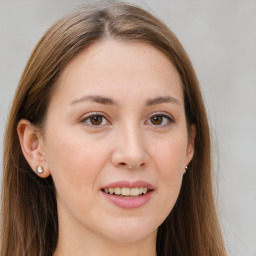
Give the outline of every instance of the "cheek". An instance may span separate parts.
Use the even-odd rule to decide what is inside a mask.
[[[91,139],[86,138],[83,133],[78,133],[69,135],[69,133],[59,129],[58,133],[53,130],[48,133],[47,154],[47,162],[55,185],[58,204],[60,213],[68,211],[73,216],[77,216],[78,213],[91,214],[90,212],[85,211],[85,209],[93,209],[95,206],[95,194],[98,194],[99,184],[99,177],[107,159],[107,150],[100,144],[96,143]]]
[[[69,187],[71,192],[84,194],[95,189],[95,181],[101,170],[106,158],[104,148],[100,144],[94,143],[82,134],[71,135],[63,130],[58,130],[58,133],[53,130],[48,133],[47,144],[47,162],[57,189],[65,189]],[[100,154],[101,158],[98,157]]]
[[[184,163],[186,156],[186,149],[187,143],[186,136],[181,134],[180,136],[176,134],[177,136],[163,142],[155,142],[154,145],[154,157],[153,157],[156,168],[159,181],[159,185],[158,186],[161,204],[160,207],[162,209],[163,219],[170,213],[178,197],[180,190],[182,182],[184,171]]]
[[[151,149],[154,161],[157,166],[158,171],[161,176],[166,179],[170,179],[173,178],[180,173],[183,174],[185,159],[186,159],[187,143],[187,139],[186,134],[180,133],[182,134],[175,134],[175,136],[171,136],[165,139],[161,140],[157,140],[152,143],[155,146]]]
[[[157,163],[157,167],[158,173],[163,191],[166,195],[167,196],[177,196],[179,192],[184,172],[183,167],[184,158],[181,153],[177,147],[174,148],[176,149],[166,147],[166,151],[162,152],[161,157],[159,154],[159,160]]]

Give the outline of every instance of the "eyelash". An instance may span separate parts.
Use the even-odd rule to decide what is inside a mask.
[[[91,118],[95,117],[99,117],[105,120],[109,123],[108,119],[107,119],[103,113],[93,112],[95,113],[91,113],[83,118],[81,121],[81,123],[85,123],[89,120],[90,122],[91,123],[86,125],[96,128],[100,128],[101,126],[108,125],[106,124],[101,125],[103,124],[96,125],[93,125],[90,120]]]
[[[93,113],[91,113],[83,118],[81,121],[81,123],[85,123],[89,126],[93,127],[94,128],[99,128],[106,125],[109,125],[110,123],[105,115],[106,114],[95,112]],[[155,127],[160,128],[165,127],[172,124],[174,122],[173,118],[169,115],[161,113],[155,113],[152,115],[150,115],[146,122],[146,123],[151,120],[155,117],[165,119],[166,124],[162,125],[162,123],[158,125],[154,124],[149,124]],[[99,117],[106,122],[108,123],[106,124],[102,124],[102,121],[99,125],[95,125],[91,123],[91,119],[91,118],[95,117]],[[87,123],[88,120],[90,123]],[[163,120],[162,122],[164,122]]]
[[[172,124],[173,122],[174,124],[174,119],[169,115],[161,113],[154,113],[153,115],[149,115],[151,116],[146,120],[148,121],[155,117],[160,118],[162,118],[162,122],[164,122],[164,118],[166,123],[164,124],[161,123],[160,125],[156,125],[151,123],[151,125],[153,125],[155,127],[160,128],[165,127]]]

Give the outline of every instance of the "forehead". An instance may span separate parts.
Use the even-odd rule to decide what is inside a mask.
[[[178,72],[173,64],[167,56],[159,50],[151,45],[143,42],[119,42],[112,40],[105,40],[93,44],[73,58],[64,69],[57,83],[57,88],[53,96],[56,98],[62,98],[62,101],[67,99],[74,100],[82,94],[107,94],[106,96],[116,97],[122,99],[139,94],[141,97],[157,93],[162,95],[169,92],[183,101],[183,96],[182,83]]]

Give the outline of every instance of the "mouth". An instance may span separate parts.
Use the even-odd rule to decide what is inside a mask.
[[[126,208],[126,209],[130,208],[132,209],[141,207],[146,204],[150,201],[153,195],[155,188],[149,183],[142,181],[128,182],[130,181],[118,181],[120,182],[115,182],[108,185],[102,188],[101,191],[102,193],[108,201],[117,206],[122,208]]]
[[[150,189],[146,188],[148,187],[137,187],[133,188],[125,187],[118,187],[114,188],[107,188],[100,190],[103,192],[107,194],[117,196],[123,198],[132,198],[141,196],[145,195],[150,192],[154,190]]]

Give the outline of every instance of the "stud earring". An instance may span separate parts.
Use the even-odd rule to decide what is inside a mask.
[[[43,167],[39,165],[39,166],[36,167],[36,173],[38,174],[42,174],[44,171]]]
[[[185,166],[185,171],[189,170],[188,169],[188,166]]]

